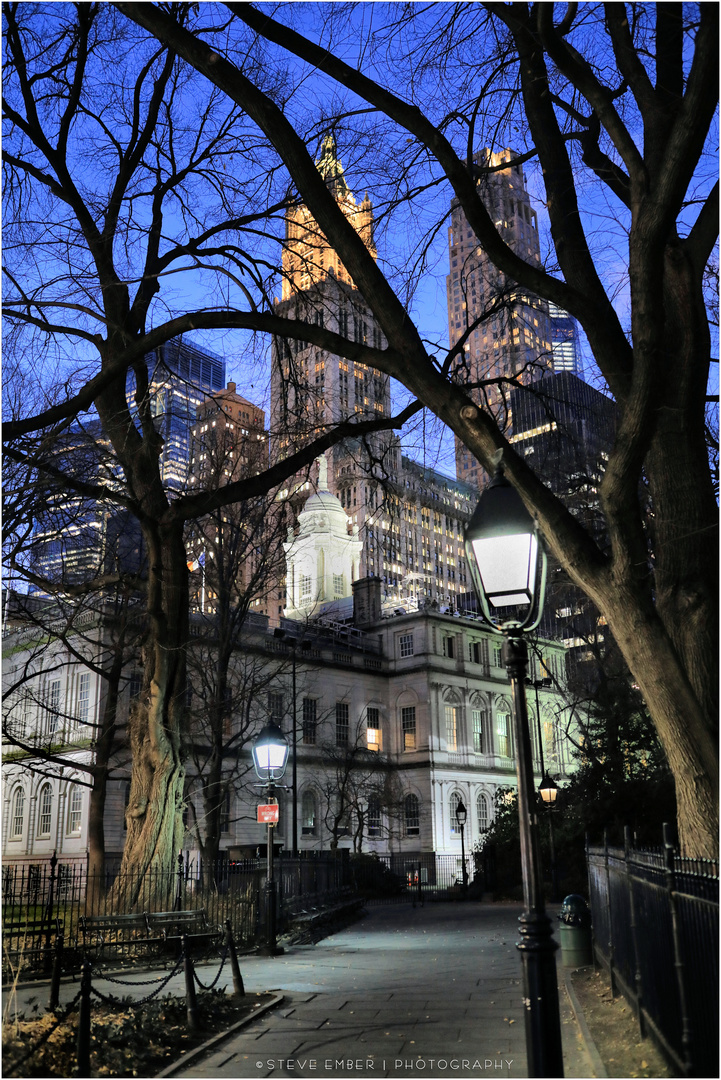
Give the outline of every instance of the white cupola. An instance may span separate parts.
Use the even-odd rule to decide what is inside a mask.
[[[284,616],[297,619],[313,617],[352,595],[352,582],[358,579],[362,545],[356,525],[349,534],[349,520],[341,503],[328,489],[328,464],[325,455],[319,459],[318,490],[309,497],[298,518],[298,531],[284,546],[286,561],[287,603]]]

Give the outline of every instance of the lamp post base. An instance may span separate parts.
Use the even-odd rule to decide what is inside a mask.
[[[256,955],[261,956],[271,956],[273,957],[285,954],[284,947],[273,945],[261,945],[256,950]]]

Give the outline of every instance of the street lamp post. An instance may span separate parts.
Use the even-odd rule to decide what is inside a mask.
[[[500,466],[494,478],[485,489],[466,530],[465,544],[466,556],[484,620],[493,631],[504,634],[504,657],[512,692],[524,902],[525,909],[519,920],[521,940],[517,945],[523,962],[525,1019],[528,1068],[530,1077],[564,1077],[555,952],[551,921],[545,911],[538,844],[538,818],[525,688],[529,652],[522,634],[540,623],[545,589],[546,559],[533,521],[515,489],[507,482]]]
[[[276,724],[271,720],[257,738],[252,749],[254,764],[259,779],[265,783],[266,797],[269,803],[274,798],[273,794],[278,780],[282,779],[286,767],[289,749],[287,741]],[[274,877],[273,822],[269,820],[267,830],[266,914],[267,944],[264,952],[272,956],[280,955],[285,951],[277,946],[277,891]]]
[[[464,833],[465,825],[467,818],[467,810],[462,800],[458,802],[456,809],[456,819],[460,830],[462,859],[462,891],[465,896],[468,884],[468,876],[465,856]]]

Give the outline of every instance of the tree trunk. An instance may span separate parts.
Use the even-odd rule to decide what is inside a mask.
[[[181,528],[163,529],[146,529],[149,559],[148,604],[150,627],[144,650],[144,687],[141,696],[131,707],[128,723],[132,760],[130,799],[126,815],[127,835],[119,877],[113,893],[128,911],[137,903],[142,893],[143,903],[162,905],[173,895],[175,859],[182,846],[184,835],[182,816],[185,775],[184,725],[186,693],[186,656],[188,617],[188,573]]]
[[[611,590],[613,595],[604,607],[609,626],[643,695],[667,757],[675,782],[678,812],[677,819],[680,847],[685,856],[716,858],[718,848],[718,748],[704,721],[697,697],[678,660],[671,642],[652,606],[643,604],[619,584]]]
[[[93,783],[90,790],[87,845],[88,853],[87,909],[91,915],[99,912],[104,889],[105,854],[104,831],[104,818],[107,781],[107,769],[96,762],[93,774]]]

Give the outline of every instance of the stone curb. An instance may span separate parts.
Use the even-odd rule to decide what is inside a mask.
[[[567,969],[564,973],[564,985],[583,1040],[596,1076],[600,1080],[607,1080],[608,1076],[603,1062],[589,1030],[584,1014],[574,990],[570,973]]]
[[[262,1005],[246,1017],[232,1025],[224,1031],[216,1034],[211,1038],[156,1074],[156,1078],[171,1077],[201,1056],[218,1045],[223,1041],[254,1021],[260,1016],[281,1004],[284,1000],[284,994],[275,994],[272,1000]]]

